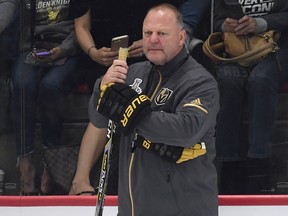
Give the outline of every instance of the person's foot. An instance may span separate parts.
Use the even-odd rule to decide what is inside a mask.
[[[69,192],[69,195],[79,195],[84,196],[95,195],[96,193],[95,189],[88,183],[87,183],[83,181],[77,181],[79,182],[73,181],[72,184],[71,188]]]
[[[44,168],[43,173],[41,179],[41,187],[40,185],[41,190],[41,194],[44,195],[50,194],[53,189],[53,181],[51,176],[45,165],[44,164]]]
[[[21,183],[21,195],[36,195],[39,193],[38,191],[35,187],[35,183],[36,169],[33,164],[30,155],[28,155],[20,158],[19,164]]]

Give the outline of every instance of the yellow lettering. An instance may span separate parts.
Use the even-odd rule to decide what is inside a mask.
[[[136,103],[140,104],[141,103],[139,98],[135,98],[132,102],[132,105],[134,109],[138,106],[134,103],[138,102]]]
[[[149,150],[151,146],[151,142],[147,140],[144,140],[142,146],[143,144],[143,147],[147,149],[148,150]]]
[[[134,111],[137,107],[139,105],[147,100],[149,100],[149,98],[145,95],[139,95],[138,97],[133,100],[131,104],[127,107],[123,114],[123,118],[124,119],[120,120],[124,128],[126,126],[128,122],[130,117],[132,116]]]
[[[125,113],[126,114],[128,118],[133,114],[134,110],[132,106],[133,105],[130,105],[126,108]]]
[[[145,95],[140,95],[139,98],[141,102],[143,102],[147,100],[149,100],[149,98]]]
[[[107,158],[108,156],[106,152],[104,156],[103,167],[105,171],[107,167]]]
[[[123,116],[123,120],[122,118],[121,122],[124,128],[127,124],[128,122],[128,119],[126,115],[125,114],[124,112]]]

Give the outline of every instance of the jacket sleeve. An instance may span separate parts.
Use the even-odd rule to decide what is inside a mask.
[[[76,55],[80,48],[77,40],[75,31],[74,26],[74,21],[72,20],[68,20],[66,21],[62,21],[56,24],[44,25],[37,26],[35,32],[39,32],[40,36],[42,34],[46,34],[52,32],[54,38],[58,38],[60,43],[58,46],[61,50],[61,57],[72,56]],[[47,40],[49,41],[48,37]]]
[[[18,13],[19,11],[20,5],[19,0],[0,0],[0,35],[6,27],[11,23]]]
[[[76,37],[75,30],[73,30],[62,42],[59,46],[59,47],[61,50],[61,54],[63,57],[67,56],[71,56],[76,55],[77,51],[79,50],[79,46]]]
[[[211,0],[187,0],[181,5],[180,10],[183,16],[183,20],[185,27],[186,31],[187,29],[189,33],[191,35],[193,35],[193,33],[196,29],[198,25],[204,16],[205,16],[211,5]]]
[[[35,33],[37,37],[44,38],[44,42],[46,39],[47,41],[52,40],[48,38],[52,38],[58,42],[57,46],[61,49],[61,57],[72,56],[76,54],[80,49],[76,36],[74,26],[74,21],[72,20],[65,20],[54,24],[44,25],[39,25],[35,27]]]
[[[195,87],[189,87],[181,98],[183,98],[177,106],[175,113],[170,113],[162,111],[154,111],[141,121],[136,130],[136,132],[153,142],[162,143],[173,146],[191,147],[197,142],[201,141],[201,139],[215,130],[216,118],[219,108],[219,99],[217,83],[213,78],[205,79],[201,83],[191,84]]]

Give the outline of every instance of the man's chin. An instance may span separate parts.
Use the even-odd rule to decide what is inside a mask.
[[[153,64],[157,65],[161,65],[165,64],[164,57],[163,59],[163,54],[157,53],[151,54],[153,53],[149,54],[149,52],[147,56],[146,56],[148,60],[152,62]]]

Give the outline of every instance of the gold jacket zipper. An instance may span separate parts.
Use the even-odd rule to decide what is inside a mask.
[[[129,194],[131,205],[131,216],[134,216],[134,203],[132,191],[132,173],[131,175],[132,171],[132,167],[135,155],[135,152],[132,152],[129,166],[129,175],[128,184],[129,190]],[[159,81],[156,87],[151,96],[150,100],[151,102],[154,98],[159,88],[162,81],[162,76],[159,70],[156,71],[159,73]]]

